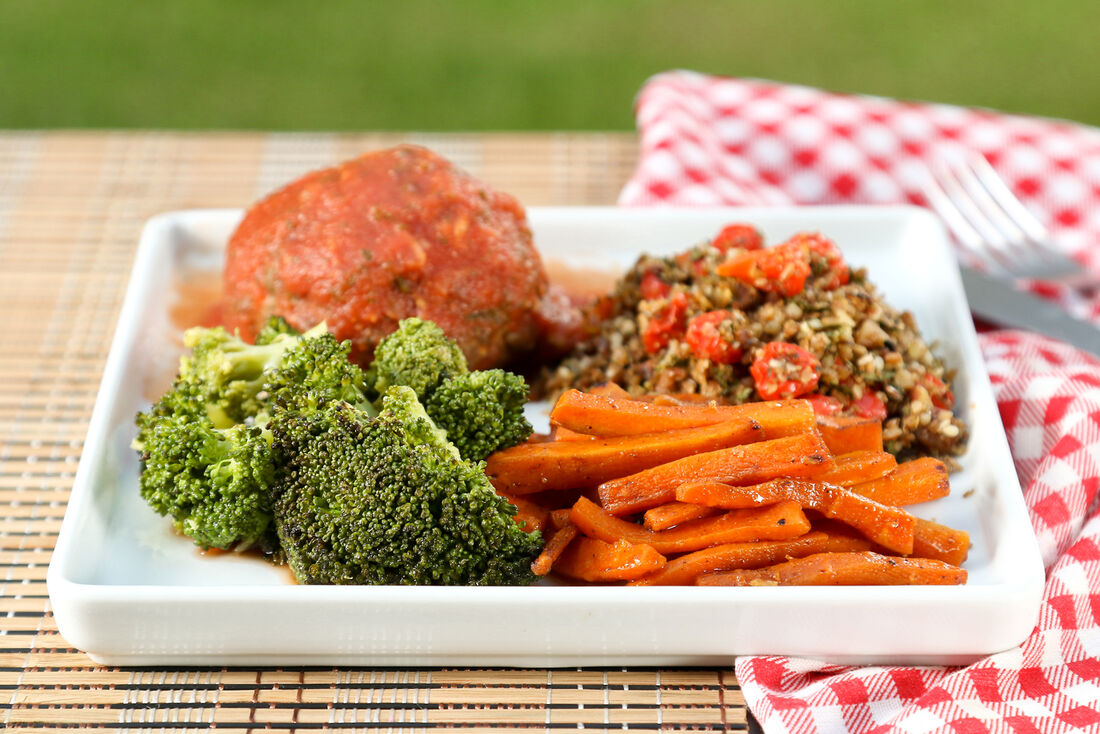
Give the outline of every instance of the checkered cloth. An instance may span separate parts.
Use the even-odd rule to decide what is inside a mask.
[[[841,667],[810,660],[760,656],[738,658],[735,671],[751,709],[767,732],[1055,732],[1100,731],[1100,523],[1095,502],[1100,484],[1100,360],[1036,334],[1001,331],[981,334],[980,341],[1047,569],[1048,580],[1038,626],[1022,645],[964,668]],[[651,78],[638,96],[636,112],[643,150],[638,169],[619,197],[622,205],[922,203],[918,179],[928,160],[965,149],[984,153],[1013,190],[1052,230],[1066,251],[1100,274],[1100,131],[1072,124],[955,107],[832,94],[803,87],[672,72]],[[1032,283],[1032,287],[1082,315],[1100,320],[1100,302],[1052,286]]]

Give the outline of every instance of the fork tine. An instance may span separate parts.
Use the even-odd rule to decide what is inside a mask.
[[[931,170],[924,169],[920,179],[920,186],[925,199],[939,216],[971,259],[981,263],[988,268],[996,270],[1004,270],[1000,263],[991,260],[983,235],[976,230],[941,185]]]
[[[973,202],[978,215],[984,216],[990,227],[995,228],[1003,238],[989,243],[997,249],[1003,265],[1009,270],[1015,271],[1033,266],[1036,261],[1043,257],[1044,249],[1014,220],[1012,213],[1003,208],[1003,202],[994,198],[979,176],[975,166],[979,157],[974,157],[972,161],[958,161],[950,166],[953,174]]]
[[[975,174],[995,201],[1032,240],[1041,244],[1049,242],[1048,231],[1043,225],[1019,200],[1009,189],[984,156],[975,155],[970,162]]]

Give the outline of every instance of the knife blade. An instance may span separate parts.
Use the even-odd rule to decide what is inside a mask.
[[[997,325],[1033,331],[1065,342],[1100,357],[1100,327],[1073,317],[1057,305],[1026,292],[1015,289],[1012,285],[960,264],[960,270],[965,291],[972,312],[985,320]]]

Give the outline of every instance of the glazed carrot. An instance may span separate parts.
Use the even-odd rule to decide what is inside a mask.
[[[581,433],[603,436],[630,435],[696,427],[725,422],[736,422],[743,427],[747,442],[788,436],[813,430],[815,421],[811,403],[800,400],[750,403],[741,405],[695,404],[666,405],[650,401],[620,398],[568,390],[559,398],[550,415],[551,425],[565,427]]]
[[[950,491],[948,473],[944,463],[934,458],[925,457],[899,464],[895,470],[877,479],[852,485],[852,491],[887,505],[903,506],[937,499],[948,495]]]
[[[546,542],[543,549],[530,566],[532,571],[536,576],[545,576],[549,573],[554,563],[565,550],[570,543],[578,534],[578,529],[570,524],[556,530]]]
[[[893,455],[882,451],[857,451],[835,456],[834,468],[820,477],[818,481],[849,487],[855,484],[877,479],[887,474],[898,466],[896,459]]]
[[[913,550],[915,518],[900,508],[886,506],[838,486],[825,483],[783,478],[748,486],[733,486],[716,482],[688,482],[677,488],[676,496],[679,501],[724,509],[755,507],[785,500],[798,502],[801,507],[818,511],[828,518],[837,519],[854,528],[866,537],[887,549],[902,554],[909,554]]]
[[[733,422],[659,433],[575,441],[523,444],[490,454],[486,463],[486,473],[496,488],[511,495],[520,495],[549,490],[593,487],[607,480],[628,475],[678,459],[744,443],[746,437],[743,427]]]
[[[935,559],[954,565],[960,565],[966,560],[970,546],[969,535],[966,531],[958,530],[930,521],[918,518],[914,530],[914,544],[912,556],[922,558]]]
[[[779,477],[815,478],[833,468],[833,459],[819,435],[814,432],[696,454],[628,475],[618,474],[616,479],[609,478],[598,486],[600,502],[611,514],[620,515],[641,512],[674,500],[676,487],[687,481],[716,481],[734,484],[753,484]]]
[[[588,389],[588,393],[609,397],[625,399],[632,399],[630,393],[618,384],[613,382],[604,382]]]
[[[661,570],[630,583],[630,585],[692,585],[701,574],[734,569],[757,568],[816,553],[870,550],[871,543],[865,539],[849,535],[831,535],[825,532],[815,530],[791,540],[723,544],[684,555],[671,561]]]
[[[550,526],[555,529],[560,529],[573,524],[570,518],[570,508],[565,508],[563,509],[555,509],[550,512]]]
[[[820,553],[753,570],[739,570],[703,575],[696,580],[697,585],[759,586],[764,585],[893,585],[926,584],[952,585],[966,583],[967,571],[937,560],[918,558],[902,558],[865,551],[842,553]]]
[[[643,520],[644,527],[653,531],[664,530],[688,521],[716,515],[719,511],[711,508],[680,502],[672,502],[651,509],[645,512]]]
[[[683,405],[699,405],[726,404],[721,399],[707,397],[696,393],[672,393],[668,394],[656,393],[649,393],[633,398],[635,399],[650,402],[656,405],[666,405],[670,406]]]
[[[577,441],[590,440],[596,437],[591,435],[577,432],[567,428],[558,426],[553,429],[552,440],[557,441]]]
[[[588,499],[581,497],[571,510],[571,520],[587,536],[610,542],[620,539],[651,546],[658,552],[664,554],[689,552],[719,544],[760,540],[781,540],[798,536],[810,531],[809,523],[797,502],[781,502],[767,507],[736,510],[717,516],[693,521],[659,532],[650,531],[637,524],[625,521],[613,516]]]
[[[518,508],[514,518],[515,522],[529,532],[536,530],[542,531],[549,523],[550,510],[537,503],[522,497],[499,493],[503,497]]]
[[[596,539],[578,536],[554,562],[553,570],[565,576],[590,582],[602,582],[632,580],[653,573],[665,565],[666,559],[652,547],[642,544],[634,544],[621,540],[610,543]]]
[[[835,454],[842,454],[858,451],[883,451],[881,420],[856,417],[832,416],[819,416],[817,420],[817,428],[830,450]]]

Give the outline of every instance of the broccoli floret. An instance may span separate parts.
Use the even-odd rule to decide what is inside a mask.
[[[277,533],[290,566],[300,582],[335,584],[440,584],[473,585],[524,584],[534,581],[529,565],[542,546],[540,534],[524,532],[514,521],[515,507],[494,492],[480,465],[464,462],[424,411],[411,387],[391,387],[382,398],[382,410],[376,418],[343,401],[312,401],[312,410],[275,410],[271,426],[279,469],[273,488],[273,504]]]
[[[255,343],[258,345],[265,345],[269,344],[281,335],[297,336],[302,333],[290,324],[281,316],[272,316],[256,336]]]
[[[279,364],[285,352],[298,344],[302,338],[285,334],[275,335],[268,344],[250,345],[221,327],[189,329],[184,335],[184,344],[191,349],[191,354],[181,358],[178,380],[190,384],[206,405],[207,411],[215,426],[221,428],[229,427],[265,410],[269,396],[264,390],[264,382]]]
[[[370,413],[375,412],[366,395],[367,379],[363,370],[349,360],[351,341],[338,341],[333,334],[327,331],[319,333],[312,330],[302,336],[295,347],[286,351],[275,368],[270,371],[264,383],[265,398],[269,401],[283,392],[287,393],[284,405],[291,410],[295,401],[307,396],[312,400],[322,401],[339,400],[350,403]]]
[[[524,415],[524,408],[528,395],[528,388],[523,377],[498,369],[471,372],[448,378],[432,393],[425,406],[428,413],[467,461],[481,461],[494,451],[521,443],[531,435],[532,427]]]
[[[365,374],[347,359],[351,343],[338,341],[322,326],[301,335],[277,334],[268,345],[250,346],[221,328],[189,330],[185,341],[195,346],[192,355],[181,360],[181,370],[174,385],[150,410],[137,416],[138,435],[133,444],[142,457],[141,494],[155,510],[172,518],[179,530],[203,547],[243,547],[263,541],[266,548],[275,546],[265,534],[271,524],[270,487],[275,470],[270,448],[271,434],[266,428],[277,396],[287,393],[282,403],[292,410],[303,395],[318,401],[345,400],[368,412],[373,410],[364,394]]]
[[[271,520],[268,493],[273,474],[269,432],[260,426],[240,424],[227,428],[216,428],[200,399],[186,397],[186,388],[181,387],[171,392],[150,411],[138,416],[139,435],[134,445],[141,453],[142,469],[140,481],[140,494],[157,512],[170,517],[180,532],[190,537],[202,548],[241,549],[258,545],[269,551],[275,539],[268,533]]]
[[[419,400],[424,401],[446,378],[467,373],[468,367],[465,357],[457,343],[447,337],[439,326],[432,322],[409,317],[399,323],[398,329],[383,339],[376,348],[373,362],[368,370],[369,380],[377,396],[383,395],[392,386],[401,385],[411,387]]]

